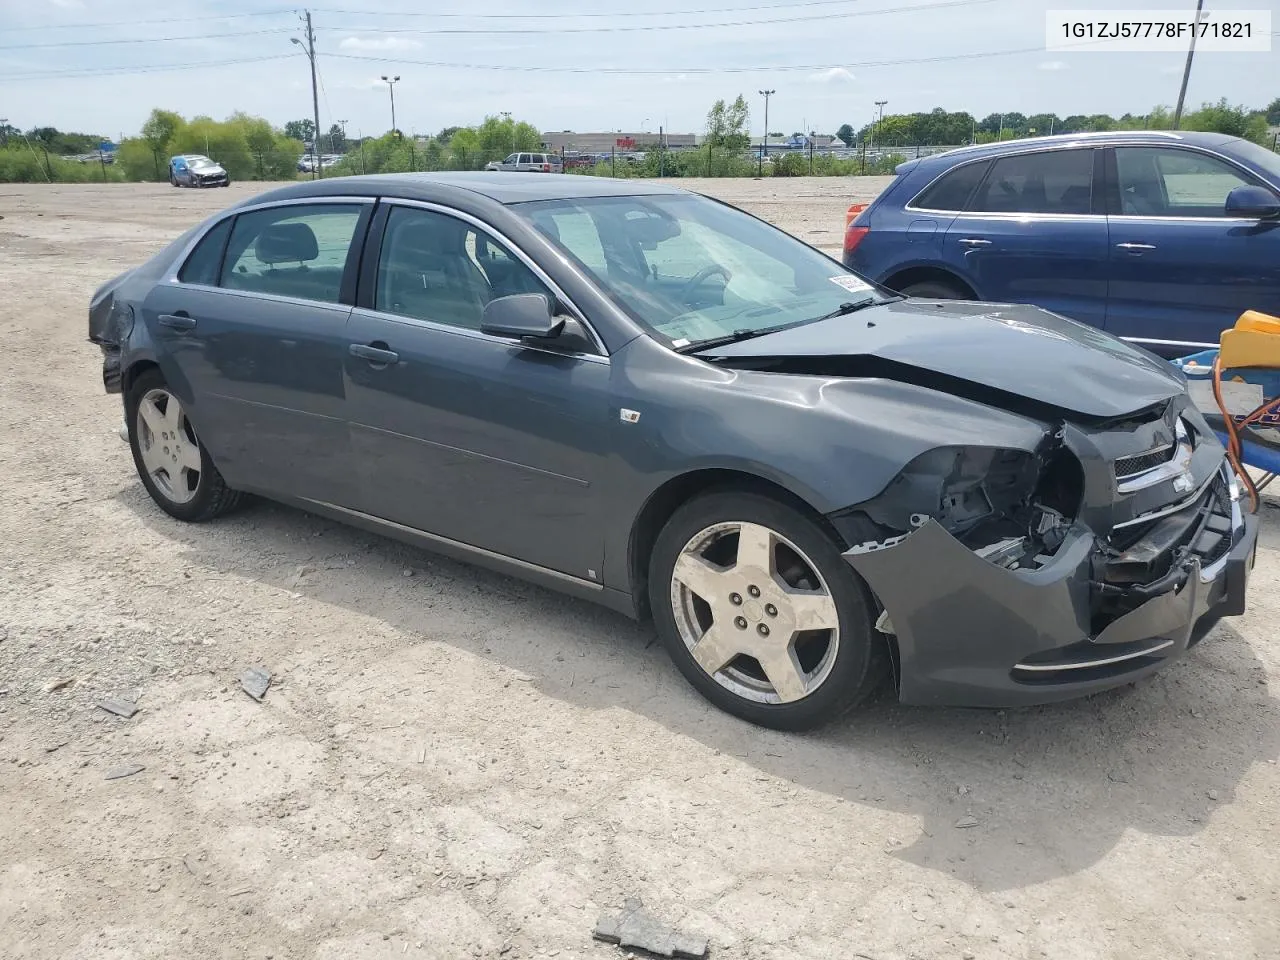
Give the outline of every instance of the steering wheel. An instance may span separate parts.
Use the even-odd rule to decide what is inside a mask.
[[[726,282],[730,281],[732,276],[731,271],[723,265],[712,263],[698,271],[681,289],[679,293],[679,299],[687,304],[691,295],[710,277],[717,274],[723,276]]]

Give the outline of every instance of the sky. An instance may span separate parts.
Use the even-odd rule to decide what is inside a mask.
[[[1049,53],[1044,50],[1046,11],[1117,7],[1107,0],[635,0],[435,0],[429,5],[393,0],[324,0],[312,12],[316,35],[321,127],[345,120],[348,134],[378,135],[391,127],[386,75],[395,76],[396,125],[406,132],[429,133],[505,111],[544,130],[701,132],[712,102],[745,94],[751,104],[753,133],[763,130],[763,89],[772,89],[768,124],[773,131],[833,133],[842,122],[859,127],[873,119],[876,100],[886,100],[885,114],[945,108],[984,116],[993,112],[1145,113],[1154,105],[1175,103],[1185,56],[1180,53]],[[291,38],[303,36],[298,9],[284,9],[277,0],[0,0],[0,117],[23,129],[42,125],[115,137],[135,134],[153,107],[221,118],[239,109],[277,124],[312,115],[309,62]],[[1187,96],[1188,105],[1219,99],[1261,107],[1280,94],[1280,37],[1269,53],[1197,53]],[[1127,10],[1195,9],[1193,0],[1123,0]],[[1278,9],[1277,0],[1207,0],[1206,9]]]

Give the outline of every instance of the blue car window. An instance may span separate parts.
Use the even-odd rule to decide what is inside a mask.
[[[1219,217],[1225,215],[1225,200],[1232,189],[1252,183],[1227,163],[1210,156],[1193,151],[1155,147],[1122,147],[1115,150],[1118,183],[1122,214],[1136,216],[1179,217]]]
[[[1094,162],[1092,149],[1078,149],[1021,154],[996,159],[986,180],[977,191],[968,209],[975,212],[1046,214],[1087,214],[1091,212]]]
[[[356,204],[316,204],[312,205],[291,205],[248,212],[237,217],[229,240],[221,277],[221,286],[239,290],[333,303],[339,302],[342,278],[362,208]]]
[[[983,161],[964,164],[946,173],[934,181],[916,198],[910,202],[909,206],[922,209],[946,211],[960,211],[964,210],[972,193],[982,180],[990,163]]]

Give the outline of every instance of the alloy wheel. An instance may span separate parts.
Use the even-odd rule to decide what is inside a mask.
[[[839,615],[831,590],[812,560],[793,543],[765,525],[725,521],[706,528],[689,540],[679,554],[672,575],[669,594],[678,632],[697,664],[720,685],[742,698],[761,703],[792,703],[811,695],[829,678],[839,647]]]
[[[194,430],[177,398],[165,389],[155,388],[144,394],[138,406],[136,424],[139,454],[145,470],[161,494],[175,504],[183,504],[192,500],[198,492],[201,478],[201,454]]]

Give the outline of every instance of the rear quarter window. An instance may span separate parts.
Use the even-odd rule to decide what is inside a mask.
[[[224,250],[234,217],[227,217],[211,229],[199,242],[179,271],[178,278],[180,282],[213,286],[218,284]]]
[[[979,161],[965,164],[954,168],[936,179],[923,190],[909,205],[916,208],[957,212],[964,210],[974,191],[981,182],[989,165],[989,161]]]

